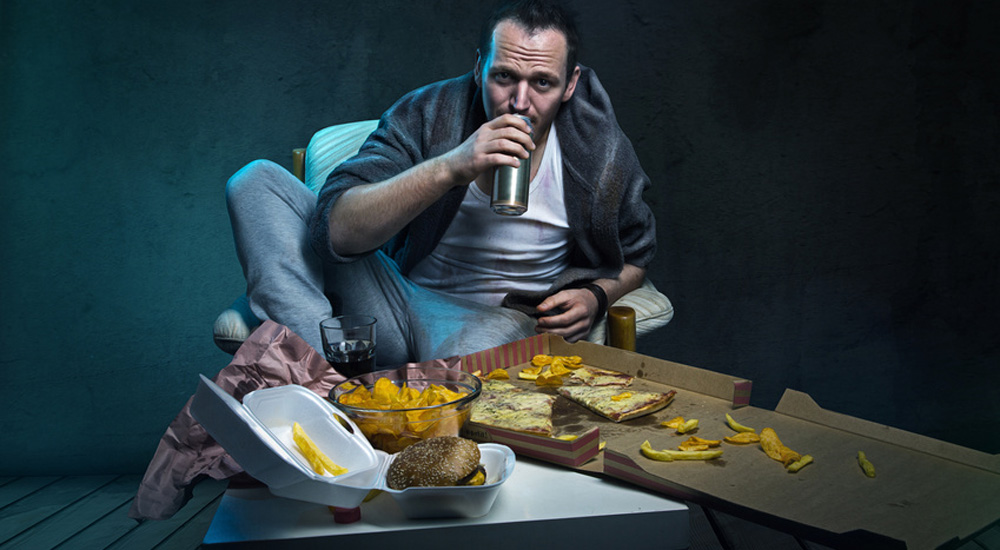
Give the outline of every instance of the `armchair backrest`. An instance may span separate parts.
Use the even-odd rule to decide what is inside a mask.
[[[325,128],[315,133],[311,139],[306,149],[304,182],[314,193],[318,193],[330,172],[338,165],[345,160],[356,154],[368,136],[378,126],[378,120],[367,120],[356,122],[340,124]]]

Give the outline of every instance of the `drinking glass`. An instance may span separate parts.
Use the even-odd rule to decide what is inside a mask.
[[[349,378],[374,371],[376,348],[376,318],[364,315],[341,315],[321,321],[320,326],[323,349],[326,359],[337,372]]]

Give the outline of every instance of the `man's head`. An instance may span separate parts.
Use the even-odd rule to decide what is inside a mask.
[[[578,44],[579,39],[574,16],[560,5],[542,0],[516,0],[504,4],[495,9],[485,22],[481,31],[478,47],[478,51],[481,57],[485,57],[491,46],[495,29],[501,21],[512,21],[531,33],[547,29],[552,29],[562,34],[566,41],[566,72],[564,76],[571,74],[576,65]]]
[[[525,115],[530,119],[534,128],[536,142],[546,139],[550,127],[561,105],[572,97],[580,73],[575,61],[577,34],[571,17],[561,9],[538,0],[521,0],[496,11],[487,22],[475,67],[476,83],[482,87],[486,116],[491,119],[506,113]]]

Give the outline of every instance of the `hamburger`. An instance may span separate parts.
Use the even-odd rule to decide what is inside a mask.
[[[401,490],[410,487],[433,487],[471,485],[483,485],[485,481],[485,471],[480,462],[480,450],[476,443],[468,439],[452,436],[445,436],[421,440],[407,447],[396,455],[387,472],[386,479],[388,487],[395,490]]]

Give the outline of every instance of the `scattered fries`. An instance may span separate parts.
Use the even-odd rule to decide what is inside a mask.
[[[682,417],[678,416],[670,420],[662,422],[660,425],[664,427],[675,429],[678,434],[684,434],[693,431],[698,427],[699,421],[696,419],[692,419],[686,420]]]
[[[875,466],[867,459],[866,454],[862,451],[858,451],[857,459],[860,466],[867,477],[872,478],[876,477]]]
[[[724,441],[735,444],[747,444],[760,442],[760,436],[754,432],[739,432],[739,433],[729,436],[724,437]]]
[[[690,438],[679,445],[679,449],[683,451],[704,451],[721,445],[721,440],[710,440],[701,438],[697,436],[691,436]]]
[[[726,417],[727,423],[729,427],[738,432],[742,433],[747,432],[752,433],[757,431],[755,429],[741,424],[734,419],[729,413],[726,413]]]
[[[324,453],[317,446],[307,434],[298,422],[293,422],[293,440],[296,444],[315,472],[320,475],[325,475],[326,472],[333,476],[341,475],[349,472],[348,469],[338,465]]]
[[[723,453],[722,449],[692,451],[654,450],[647,439],[640,447],[640,451],[644,456],[653,460],[668,462],[679,460],[709,460],[721,457]]]
[[[789,473],[794,473],[798,472],[801,468],[813,462],[813,457],[810,455],[803,455],[800,459],[788,465],[786,469]]]

